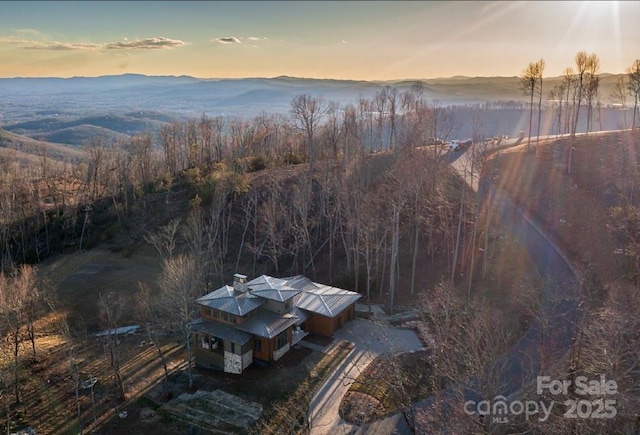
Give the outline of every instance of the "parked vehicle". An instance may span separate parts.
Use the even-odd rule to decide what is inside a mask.
[[[457,140],[451,140],[449,143],[449,149],[452,151],[458,151],[460,147],[460,142]]]

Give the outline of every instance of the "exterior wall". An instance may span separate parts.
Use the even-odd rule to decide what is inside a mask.
[[[341,328],[347,322],[355,318],[355,305],[352,304],[336,317],[332,318],[313,313],[305,323],[303,328],[307,331],[328,337],[331,337],[337,329]]]
[[[224,371],[228,373],[240,374],[247,367],[252,363],[252,351],[247,352],[241,355],[224,351]]]
[[[200,334],[194,334],[192,345],[193,352],[197,366],[206,368],[223,370],[225,365],[224,356],[224,351],[221,349],[210,350],[202,348],[199,338]]]
[[[235,344],[231,342],[219,340],[219,346],[215,349],[207,349],[202,347],[201,338],[207,334],[198,333],[193,335],[192,346],[195,359],[197,365],[205,368],[222,370],[229,373],[240,373],[253,362],[253,339],[244,345]]]
[[[293,306],[293,300],[291,299],[285,302],[279,302],[270,300],[261,308],[263,308],[276,313],[281,314],[288,312]]]
[[[259,337],[255,337],[253,341],[260,341],[261,345],[260,347],[260,351],[255,351],[255,343],[254,346],[253,357],[260,360],[265,361],[270,361],[270,356],[272,353],[273,340],[270,340]]]
[[[200,317],[206,320],[210,320],[217,321],[228,324],[233,325],[242,323],[245,319],[243,317],[230,314],[214,309],[200,305],[198,308],[199,310]]]
[[[261,340],[261,351],[256,351],[254,347],[253,358],[268,362],[276,361],[289,350],[292,342],[293,334],[293,327],[291,327],[286,330],[286,344],[279,349],[277,346],[277,337],[270,339],[255,337],[254,340]]]
[[[328,337],[332,337],[334,330],[333,319],[328,317],[313,313],[307,320],[304,325],[304,329],[310,332],[314,333]]]
[[[273,351],[273,360],[276,361],[279,359],[286,353],[290,350],[290,344],[288,343],[283,347],[279,349]]]
[[[241,355],[249,351],[253,351],[253,343],[251,339],[247,344],[241,346],[241,345],[227,341],[224,342],[224,352],[233,353],[237,355]]]
[[[199,306],[199,314],[202,319],[209,320],[214,320],[213,315],[212,317],[211,312],[212,311],[210,308],[202,306]]]

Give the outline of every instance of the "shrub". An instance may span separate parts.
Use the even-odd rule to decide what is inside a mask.
[[[247,168],[247,172],[254,172],[266,169],[267,167],[267,162],[265,157],[263,156],[255,156],[250,162]]]
[[[301,153],[294,153],[292,152],[285,155],[285,163],[291,165],[295,165],[305,163],[307,160],[305,155]]]

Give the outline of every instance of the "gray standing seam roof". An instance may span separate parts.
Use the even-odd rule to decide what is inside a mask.
[[[240,324],[236,325],[237,329],[265,338],[270,339],[276,336],[291,326],[296,325],[299,319],[298,317],[291,312],[284,314],[278,314],[267,310],[263,310]]]
[[[207,321],[200,318],[191,323],[191,329],[196,332],[202,332],[224,340],[243,345],[250,341],[252,339],[252,335],[238,329],[231,325],[216,321]]]
[[[267,310],[260,310],[242,323],[234,326],[222,322],[199,319],[192,324],[193,330],[205,332],[232,342],[243,344],[250,340],[251,334],[269,339],[273,338],[293,325],[300,325],[314,313],[334,318],[362,297],[359,293],[316,283],[302,275],[283,278],[276,278],[263,275],[245,284],[249,291],[241,292],[227,285],[196,300],[197,304],[240,316],[244,316],[267,303],[267,299],[282,302],[293,299],[294,305],[290,311],[284,314],[280,314]]]
[[[361,298],[360,294],[335,287],[319,285],[317,289],[309,289],[303,292],[295,303],[296,307],[316,313],[324,316],[333,318],[337,316],[349,306]]]
[[[250,293],[256,296],[280,302],[284,302],[294,297],[301,292],[301,290],[293,287],[285,280],[264,275],[263,275],[247,283]]]
[[[244,316],[248,313],[258,308],[266,303],[266,301],[248,293],[243,293],[235,291],[233,287],[226,285],[223,287],[197,299],[196,304],[216,309],[228,313],[239,316]]]

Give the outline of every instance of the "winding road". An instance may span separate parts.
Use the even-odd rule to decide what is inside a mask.
[[[500,216],[504,235],[519,239],[528,251],[535,264],[539,275],[545,283],[541,307],[544,317],[533,321],[529,328],[521,338],[497,363],[502,383],[500,394],[507,398],[513,398],[537,376],[541,374],[542,358],[547,358],[551,361],[562,361],[567,355],[578,318],[580,314],[575,292],[577,285],[578,274],[556,244],[545,234],[540,225],[534,219],[512,203],[507,197],[495,189],[490,180],[480,180],[479,185],[468,175],[469,149],[463,153],[449,152],[446,157],[451,165],[457,169],[468,184],[477,191],[482,203]],[[360,429],[359,433],[392,434],[425,434],[430,432],[429,428],[422,426],[420,415],[434,409],[434,398],[431,397],[413,405],[409,414],[412,421],[408,422],[403,413],[398,413],[385,419],[374,422]],[[466,400],[482,400],[474,388],[474,379],[469,379],[456,386],[456,390],[449,390],[444,392],[446,406],[455,406],[462,410]],[[461,389],[465,392],[465,400],[459,402],[454,397],[454,392]]]

